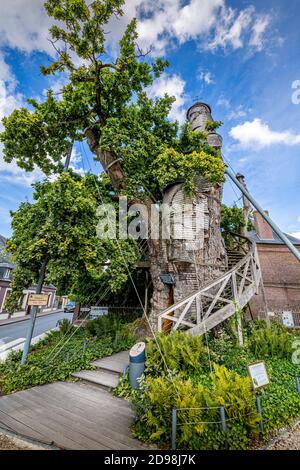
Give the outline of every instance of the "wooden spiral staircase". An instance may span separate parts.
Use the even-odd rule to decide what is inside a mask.
[[[198,290],[163,311],[158,318],[158,331],[164,331],[164,323],[167,322],[169,327],[171,321],[172,330],[182,330],[189,334],[196,336],[201,335],[215,327],[233,315],[237,309],[245,307],[252,297],[257,293],[261,280],[261,272],[256,244],[249,239],[240,235],[230,233],[225,236],[226,240],[228,259],[228,269],[225,273],[215,280],[209,282]]]

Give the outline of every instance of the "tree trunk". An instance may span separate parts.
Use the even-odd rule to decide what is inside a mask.
[[[221,213],[222,185],[214,186],[208,181],[200,176],[195,179],[196,192],[192,198],[186,195],[183,188],[183,182],[175,182],[164,190],[163,206],[171,209],[170,222],[170,238],[166,229],[164,238],[161,233],[158,239],[149,238],[150,264],[150,272],[153,285],[153,295],[151,301],[151,308],[150,321],[154,330],[157,330],[159,314],[165,309],[189,294],[199,289],[208,281],[213,280],[222,274],[227,266],[227,260],[225,247],[220,229]],[[125,176],[120,163],[113,151],[102,152],[98,148],[97,138],[89,127],[85,132],[90,148],[97,156],[104,169],[107,173],[116,189],[125,188]],[[210,107],[202,103],[196,103],[188,112],[188,117],[194,131],[205,131],[205,123],[212,120]],[[221,151],[222,139],[218,134],[214,132],[208,134],[207,142]],[[189,228],[179,220],[187,216],[191,224]],[[145,216],[149,215],[151,201],[146,201]],[[186,237],[178,236],[183,226],[188,233]]]
[[[191,293],[198,290],[207,282],[215,279],[223,273],[227,266],[227,259],[225,247],[220,228],[221,214],[221,205],[223,185],[214,186],[208,181],[201,177],[196,177],[195,181],[196,191],[192,199],[185,195],[182,182],[174,183],[165,189],[163,203],[170,207],[174,207],[175,216],[171,217],[171,240],[160,239],[157,243],[150,240],[150,269],[153,285],[152,309],[150,318],[153,328],[157,329],[157,318],[162,311],[171,305],[170,300],[170,289],[175,303]],[[205,123],[212,120],[210,108],[206,104],[198,103],[189,110],[188,117],[194,131],[205,131]],[[192,228],[186,223],[184,237],[176,238],[178,233],[180,216],[187,217],[187,221],[192,221]],[[214,133],[210,133],[207,140],[210,145],[220,149],[222,144],[221,137]],[[174,285],[165,284],[161,274],[170,273],[175,281]],[[179,212],[179,220],[175,217]]]

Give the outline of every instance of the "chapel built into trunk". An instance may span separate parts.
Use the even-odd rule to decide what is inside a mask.
[[[198,290],[207,282],[213,280],[221,275],[227,267],[227,256],[220,228],[221,216],[221,204],[223,188],[222,184],[214,185],[200,175],[195,175],[195,192],[192,197],[186,194],[183,181],[175,181],[164,189],[163,203],[171,208],[171,216],[170,239],[150,240],[150,268],[153,285],[151,320],[153,327],[157,329],[157,318],[160,313],[175,302],[179,301],[191,293]],[[206,123],[212,120],[211,109],[207,104],[198,102],[188,110],[187,117],[194,132],[206,132]],[[207,136],[207,143],[219,150],[221,158],[222,137],[215,132],[210,132]],[[184,237],[175,238],[177,234],[182,232],[182,224],[184,231]]]

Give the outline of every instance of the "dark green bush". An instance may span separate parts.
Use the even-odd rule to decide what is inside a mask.
[[[266,358],[264,357],[283,358],[291,359],[292,353],[292,345],[293,335],[286,330],[282,325],[276,322],[271,322],[270,327],[263,321],[253,325],[253,330],[249,340],[249,347],[251,352],[257,357]]]
[[[175,332],[169,335],[158,334],[156,337],[156,341],[148,341],[147,346],[147,370],[154,375],[157,375],[167,371],[167,369],[174,371],[179,372],[183,375],[189,375],[202,370],[208,367],[207,349],[203,341],[203,337],[190,336],[182,332]]]
[[[129,318],[131,322],[136,319],[138,314],[133,313],[127,314],[122,314],[110,313],[106,315],[99,317],[93,320],[89,320],[86,324],[85,328],[90,335],[99,339],[109,335],[113,341],[117,338],[115,337],[125,334],[126,329],[125,325],[130,325]]]
[[[84,369],[92,369],[91,361],[107,356],[117,352],[129,349],[134,343],[134,341],[129,324],[122,324],[120,323],[114,333],[114,338],[108,334],[104,334],[100,337],[90,338],[86,328],[81,328],[70,333],[64,334],[65,330],[51,333],[41,342],[31,348],[26,365],[22,366],[21,361],[22,352],[18,352],[12,353],[4,363],[0,364],[0,390],[4,393],[10,393],[38,385],[49,383],[59,380],[68,380],[71,376],[72,372]],[[84,349],[84,343],[88,345]]]
[[[141,390],[130,392],[128,380],[123,380],[117,392],[121,395],[132,399],[137,413],[137,420],[134,426],[135,435],[143,440],[156,442],[164,446],[170,445],[172,407],[195,408],[209,406],[217,406],[232,402],[235,406],[226,408],[228,433],[226,437],[218,424],[213,424],[186,426],[186,422],[220,421],[219,410],[202,411],[190,409],[184,412],[178,412],[178,448],[199,449],[224,449],[228,443],[231,449],[251,448],[254,441],[257,446],[257,415],[254,400],[254,396],[248,376],[247,364],[264,359],[271,384],[260,392],[265,433],[264,439],[277,430],[290,424],[300,416],[300,395],[296,390],[296,375],[300,376],[300,365],[292,363],[291,344],[297,336],[288,332],[282,325],[275,323],[269,328],[262,320],[248,323],[244,330],[245,347],[241,349],[226,328],[220,329],[217,334],[208,333],[205,341],[182,333],[174,333],[168,336],[157,335],[158,346],[153,340],[147,343],[147,353],[146,374]],[[210,374],[210,366],[213,362],[214,374]]]
[[[66,335],[71,332],[74,331],[74,327],[75,328],[68,319],[64,318],[66,319],[62,319],[59,323],[59,331],[60,331],[62,335]]]
[[[214,372],[209,375],[210,382],[208,386],[177,377],[147,377],[140,393],[133,394],[133,402],[138,415],[134,430],[136,436],[150,441],[162,443],[170,442],[172,408],[178,408],[177,416],[178,422],[177,444],[182,448],[195,449],[224,449],[228,443],[229,449],[245,449],[251,436],[258,433],[257,425],[259,418],[255,406],[255,397],[249,377],[244,378],[233,372],[228,371],[225,367],[214,365]],[[220,420],[220,411],[218,407],[225,405],[228,421],[228,431],[226,435],[222,430]]]

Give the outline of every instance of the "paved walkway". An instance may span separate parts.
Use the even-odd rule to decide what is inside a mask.
[[[275,439],[273,443],[269,445],[266,449],[269,450],[300,450],[300,422],[298,422],[293,428],[292,430],[282,433],[279,437]]]
[[[106,390],[79,382],[75,383],[68,383],[58,382],[53,384],[37,387],[0,398],[0,425],[32,438],[36,439],[48,445],[52,444],[60,449],[87,450],[137,450],[145,448],[140,442],[132,437],[130,427],[134,419],[134,415],[129,403],[122,399],[113,396]]]

